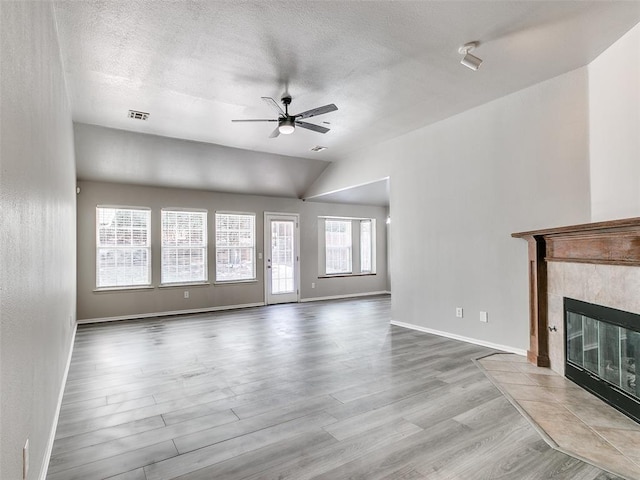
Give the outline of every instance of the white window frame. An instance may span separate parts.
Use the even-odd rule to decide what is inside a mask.
[[[370,273],[375,272],[373,258],[374,260],[374,236],[375,230],[374,225],[375,221],[372,219],[359,220],[359,233],[360,255],[360,273]],[[363,227],[368,226],[369,230],[367,240]]]
[[[318,216],[318,277],[323,278],[357,276],[376,275],[376,250],[377,234],[376,226],[377,222],[376,218],[349,217],[327,216]],[[351,270],[347,272],[341,272],[331,273],[327,272],[327,252],[326,221],[343,221],[351,223]],[[362,224],[371,222],[370,249],[371,258],[370,261],[370,269],[365,268],[362,255],[365,248],[363,245]]]
[[[199,209],[169,208],[163,208],[161,211],[161,286],[178,285],[205,284],[208,282],[208,249],[207,210]],[[164,263],[169,250],[176,250],[176,260],[180,256],[179,251],[189,251],[189,253],[195,250],[201,251],[202,263],[202,276],[197,277],[191,276],[187,278],[175,278],[170,278],[168,270],[173,265]],[[173,214],[178,215],[186,215],[190,218],[197,216],[202,217],[202,230],[200,235],[201,241],[195,243],[192,239],[191,230],[191,220],[187,229],[181,229],[176,225],[172,226],[174,230],[181,230],[186,237],[186,241],[177,240],[174,242],[168,242],[164,232],[167,227],[168,218]]]
[[[352,253],[353,247],[353,236],[352,221],[343,219],[325,219],[325,274],[329,276],[332,275],[347,275],[353,273],[353,257]],[[332,233],[343,233],[328,231],[329,226],[333,226],[341,228],[344,227],[346,231],[340,237],[347,240],[345,244],[331,243],[329,239]],[[346,264],[344,269],[331,268],[330,262],[335,266],[335,262],[330,261],[336,255],[329,255],[330,249],[341,251],[340,256],[345,258],[340,258],[340,260],[346,259]]]
[[[243,283],[252,282],[257,281],[256,254],[256,214],[252,212],[243,212],[215,211],[215,284]],[[220,229],[220,220],[222,216],[226,216],[247,217],[251,219],[251,230],[252,238],[251,245],[240,245],[240,241],[235,245],[220,245],[219,237]],[[225,249],[243,249],[251,251],[251,266],[252,272],[251,276],[240,276],[233,278],[221,278],[218,261],[218,254]],[[233,230],[229,229],[224,231],[232,234]]]
[[[96,211],[96,290],[106,290],[140,288],[147,288],[151,286],[152,281],[151,268],[152,264],[151,251],[151,209],[147,207],[119,206],[112,205],[97,205]],[[107,251],[111,251],[117,257],[119,253],[129,251],[132,258],[135,251],[143,251],[146,258],[146,277],[144,282],[133,282],[117,281],[114,283],[106,283],[101,276],[102,268],[106,268],[101,261],[103,253],[107,253]],[[146,218],[146,228],[142,229],[134,229],[133,224],[128,228],[121,228],[120,232],[124,234],[128,229],[131,234],[131,243],[118,244],[118,230],[117,225],[113,225],[113,243],[101,242],[101,228],[106,229],[101,222],[101,215],[103,210],[113,210],[113,219],[118,215],[117,211],[127,211],[140,213],[144,213]],[[143,244],[134,244],[133,239],[135,230],[140,231],[146,230],[145,236],[147,241]]]

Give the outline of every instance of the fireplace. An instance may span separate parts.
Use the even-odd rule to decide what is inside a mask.
[[[565,322],[564,326],[566,351],[565,360],[565,373],[566,377],[591,392],[636,421],[640,423],[640,385],[637,381],[636,368],[640,360],[640,315],[582,301],[570,298],[564,298]]]
[[[640,217],[514,233],[513,237],[525,239],[528,243],[530,346],[527,352],[528,361],[540,367],[549,367],[559,374],[567,377],[626,413],[640,423],[640,409],[638,384],[636,377],[640,344]]]

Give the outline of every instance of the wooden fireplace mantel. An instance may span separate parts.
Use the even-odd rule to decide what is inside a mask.
[[[525,232],[513,233],[512,237],[525,239],[528,243],[530,313],[530,347],[527,353],[528,361],[538,366],[549,366],[548,344],[547,299],[547,261],[634,266],[640,266],[640,217],[544,229]]]

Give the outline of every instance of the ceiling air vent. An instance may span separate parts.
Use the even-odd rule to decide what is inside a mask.
[[[148,118],[150,114],[146,112],[137,111],[133,110],[129,110],[128,113],[128,118],[146,121]]]
[[[317,152],[319,152],[327,149],[329,147],[321,146],[316,146],[312,148],[311,147],[310,151]]]

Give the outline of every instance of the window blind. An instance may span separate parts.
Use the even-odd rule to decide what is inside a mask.
[[[98,206],[96,210],[96,238],[97,242],[96,263],[96,288],[115,287],[142,286],[151,284],[150,216],[150,210],[146,209],[115,207],[104,207]]]
[[[325,245],[326,255],[325,260],[326,264],[325,271],[326,274],[331,274],[352,273],[352,245],[351,220],[331,220],[327,219],[325,222]]]
[[[231,281],[251,280],[256,278],[255,267],[255,214],[216,213],[216,281],[222,282]]]
[[[163,209],[161,216],[162,255],[161,260],[161,284],[204,282],[207,281],[207,211],[195,211]]]

